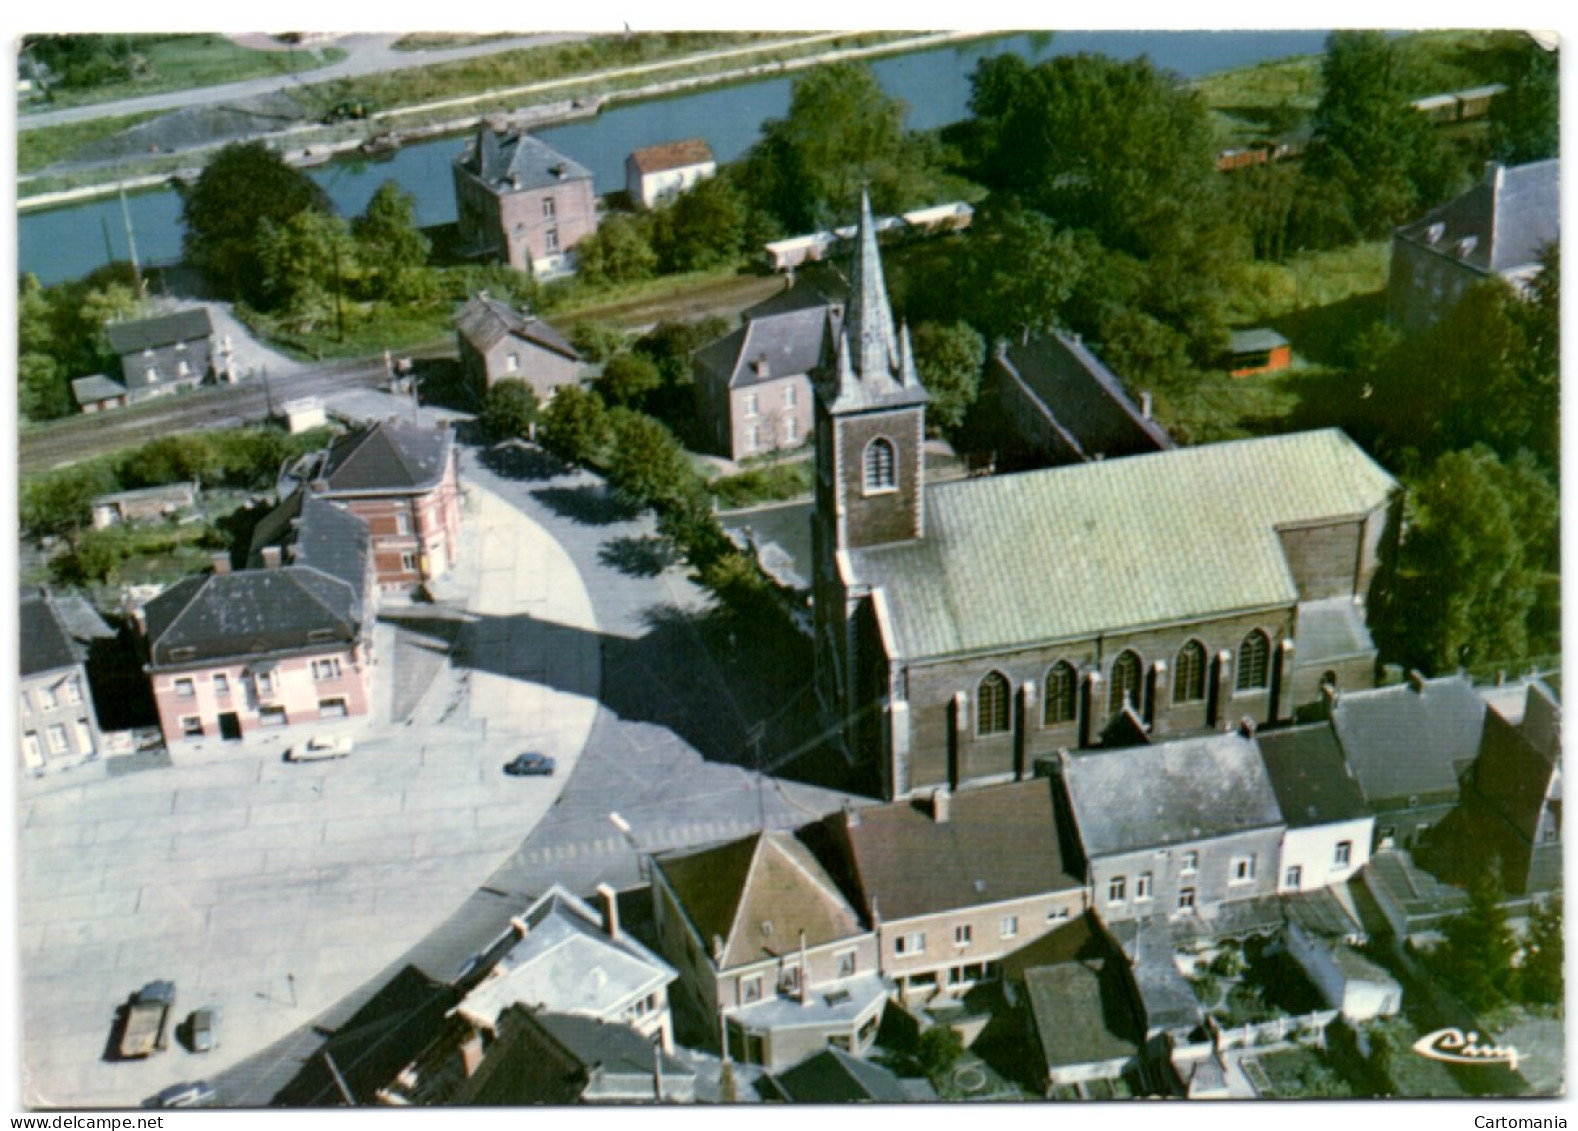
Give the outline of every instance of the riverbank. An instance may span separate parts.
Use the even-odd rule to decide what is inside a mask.
[[[363,147],[369,132],[397,133],[403,142],[468,132],[484,118],[503,117],[513,128],[538,129],[592,117],[611,105],[660,98],[705,88],[781,76],[819,65],[930,49],[999,33],[970,31],[909,34],[830,32],[579,75],[388,110],[352,127],[308,123],[250,134],[247,140],[262,140],[283,152],[288,162],[305,168],[322,164],[324,157],[351,156]],[[18,211],[46,209],[164,185],[173,178],[189,179],[201,173],[200,158],[239,139],[232,138],[140,160],[105,163],[101,180],[89,169],[76,174],[39,174],[18,179]],[[80,176],[89,182],[52,188],[47,185]],[[653,82],[651,76],[666,72],[668,76]],[[841,41],[854,45],[827,48]],[[749,57],[748,65],[731,65]],[[550,94],[549,101],[531,101]]]

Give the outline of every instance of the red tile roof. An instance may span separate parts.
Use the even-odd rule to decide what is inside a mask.
[[[712,162],[716,159],[704,138],[690,138],[637,149],[630,156],[643,175]]]

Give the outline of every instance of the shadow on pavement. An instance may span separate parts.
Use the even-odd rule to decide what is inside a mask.
[[[599,551],[599,561],[628,576],[645,578],[656,577],[666,568],[677,563],[680,558],[667,540],[657,535],[619,537],[608,540]]]
[[[463,443],[474,445],[469,449],[481,465],[503,479],[546,481],[566,473],[568,469],[560,460],[538,448],[521,441],[509,441],[486,447],[479,446],[486,441],[480,424],[468,422],[460,427],[457,438]]]
[[[588,484],[576,487],[546,487],[533,491],[534,496],[559,515],[585,525],[611,525],[633,519],[639,512],[618,500],[600,484]]]

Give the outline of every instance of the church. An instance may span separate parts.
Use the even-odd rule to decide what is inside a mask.
[[[875,764],[884,798],[1031,777],[1036,760],[1067,750],[1133,742],[1136,728],[1155,738],[1290,721],[1299,707],[1320,701],[1323,687],[1372,687],[1377,653],[1366,624],[1366,606],[1384,592],[1402,512],[1398,483],[1342,432],[1329,430],[1260,438],[927,486],[923,458],[927,394],[918,377],[907,327],[894,328],[868,200],[863,199],[844,319],[829,331],[815,372],[814,624],[819,702],[831,728],[854,757]]]

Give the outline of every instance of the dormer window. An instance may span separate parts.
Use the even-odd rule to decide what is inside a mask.
[[[1456,249],[1456,254],[1461,258],[1466,258],[1473,253],[1477,246],[1477,237],[1470,236],[1462,239],[1457,242]]]
[[[1444,235],[1445,229],[1445,225],[1441,221],[1428,226],[1425,233],[1428,242],[1433,244],[1439,242]]]

